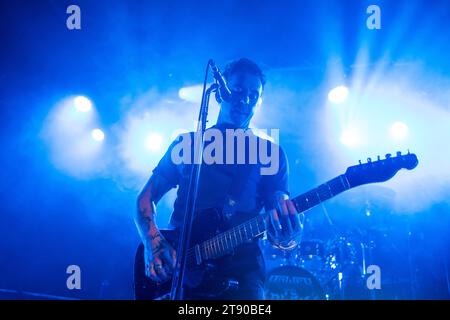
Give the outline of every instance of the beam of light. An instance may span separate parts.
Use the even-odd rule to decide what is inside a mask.
[[[73,101],[75,108],[78,112],[84,112],[82,113],[88,112],[92,110],[92,104],[91,100],[84,96],[78,96],[74,98]]]
[[[333,103],[336,104],[340,104],[344,103],[347,99],[349,94],[349,90],[347,87],[343,86],[338,86],[330,91],[328,95],[328,100]]]
[[[264,129],[252,128],[253,133],[257,136],[261,138],[272,142],[273,143],[279,143],[278,141],[274,141],[276,140],[270,135],[274,133],[273,132],[271,129],[269,133],[267,129]]]
[[[415,153],[419,159],[419,165],[412,171],[402,170],[391,179],[380,185],[392,191],[396,195],[389,204],[389,208],[399,214],[413,213],[429,209],[439,199],[449,199],[450,166],[447,160],[450,156],[449,149],[446,144],[450,137],[448,126],[450,115],[447,102],[449,98],[441,92],[450,92],[448,79],[424,69],[420,63],[401,64],[397,65],[382,60],[375,65],[359,66],[347,79],[352,82],[351,95],[345,104],[345,108],[324,108],[323,127],[334,161],[331,167],[327,161],[328,168],[335,166],[332,170],[334,172],[368,158],[375,159],[377,155],[394,154],[398,151]],[[336,144],[336,136],[341,137],[339,141],[348,147],[343,149],[341,144]],[[367,190],[373,190],[374,186],[367,186]],[[426,83],[441,84],[435,87]],[[357,128],[358,135],[350,130]],[[364,192],[362,188],[354,192]],[[369,192],[373,198],[376,195]],[[333,77],[330,81],[336,82]],[[361,142],[357,143],[358,136]]]
[[[105,135],[103,131],[102,130],[97,128],[97,129],[92,130],[91,135],[91,136],[95,141],[99,141],[100,142],[104,140],[105,139]]]
[[[193,86],[183,87],[179,89],[178,94],[179,98],[185,101],[195,103],[200,103],[202,97],[203,85],[195,85]]]
[[[340,137],[340,142],[344,145],[351,148],[354,147],[358,146],[360,142],[360,139],[357,132],[353,130],[348,129],[343,131]]]
[[[148,135],[146,139],[146,146],[148,149],[149,150],[153,152],[159,152],[161,151],[164,139],[163,138],[160,134],[152,133]]]
[[[390,129],[390,133],[393,138],[397,140],[402,140],[406,138],[408,136],[409,130],[408,126],[403,122],[398,121],[393,124],[392,125]]]

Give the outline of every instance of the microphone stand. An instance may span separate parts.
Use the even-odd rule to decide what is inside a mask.
[[[184,294],[184,290],[183,286],[186,267],[187,257],[186,253],[189,248],[192,226],[197,198],[200,173],[203,160],[204,138],[204,134],[206,130],[206,126],[209,106],[209,102],[211,93],[217,91],[219,86],[216,82],[206,89],[209,69],[214,61],[209,60],[206,69],[203,87],[202,97],[198,119],[197,128],[194,134],[194,161],[191,169],[187,194],[186,198],[184,212],[185,210],[183,226],[181,230],[180,239],[177,251],[177,259],[173,274],[171,291],[170,296],[170,300],[183,300]]]

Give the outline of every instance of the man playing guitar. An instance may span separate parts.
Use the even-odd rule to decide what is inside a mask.
[[[210,212],[194,218],[193,235],[198,236],[212,224],[209,219],[213,208],[220,218],[214,220],[215,228],[222,229],[231,227],[251,217],[256,217],[264,208],[270,217],[267,221],[267,237],[275,247],[287,250],[296,246],[302,233],[302,223],[296,208],[289,198],[288,177],[289,172],[286,155],[279,146],[265,139],[255,136],[249,127],[250,122],[261,103],[261,98],[265,83],[265,78],[259,67],[250,60],[243,58],[228,64],[223,75],[231,92],[231,98],[227,101],[220,101],[220,111],[216,125],[206,131],[214,129],[225,134],[227,130],[238,130],[256,138],[258,142],[273,152],[278,147],[277,170],[272,175],[261,174],[262,163],[226,164],[215,163],[202,165],[195,212]],[[187,185],[187,176],[189,165],[174,163],[172,155],[174,149],[181,140],[189,138],[189,134],[179,137],[170,147],[159,163],[137,199],[137,213],[135,220],[144,248],[145,274],[156,283],[169,283],[176,262],[176,252],[173,245],[164,236],[155,223],[156,205],[163,195],[173,188],[178,186],[178,192],[170,222],[171,226],[176,230],[182,225]],[[186,292],[186,299],[246,299],[255,300],[264,298],[264,284],[265,270],[263,258],[256,239],[242,244],[227,255],[214,261],[213,276],[202,280],[202,285]],[[245,159],[251,158],[255,150],[245,144]],[[221,289],[207,282],[229,283]],[[231,237],[225,241],[236,240]]]

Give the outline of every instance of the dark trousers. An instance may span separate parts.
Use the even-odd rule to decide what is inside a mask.
[[[212,290],[209,292],[201,291],[193,289],[192,290],[186,289],[185,294],[185,299],[188,300],[264,300],[264,282],[260,277],[252,274],[248,274],[243,276],[230,278],[226,279],[224,285],[217,290]]]
[[[264,292],[265,266],[263,258],[259,248],[252,246],[248,246],[233,255],[220,260],[217,263],[218,268],[211,281],[219,284],[219,286],[212,285],[210,289],[205,292],[200,290],[186,290],[185,295],[186,299],[201,300],[264,300]]]

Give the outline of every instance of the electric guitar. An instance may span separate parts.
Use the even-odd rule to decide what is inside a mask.
[[[184,285],[187,289],[193,288],[207,292],[222,292],[227,289],[226,281],[222,279],[215,279],[214,270],[216,266],[217,260],[233,253],[235,249],[263,235],[266,230],[266,223],[269,218],[268,213],[264,213],[238,224],[225,220],[220,212],[214,208],[196,214],[193,225],[190,249],[186,252],[186,268]],[[388,153],[385,159],[380,159],[373,161],[369,158],[367,162],[348,168],[345,173],[297,197],[291,199],[300,214],[331,198],[345,191],[365,184],[383,182],[387,181],[394,177],[399,170],[404,169],[412,170],[418,165],[417,155],[409,153],[403,156],[399,151],[394,158]],[[144,248],[140,243],[136,253],[134,269],[134,290],[136,299],[156,299],[169,293],[171,289],[171,280],[164,283],[156,283],[145,275]],[[164,237],[176,248],[177,234],[170,230],[160,230]],[[204,283],[214,283],[214,287],[202,287]]]

